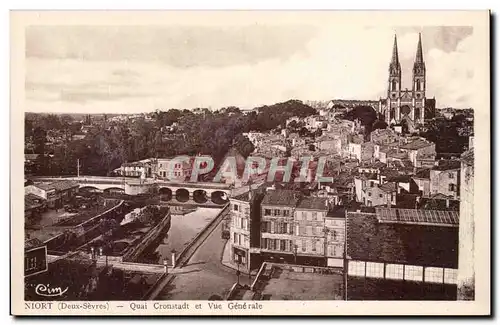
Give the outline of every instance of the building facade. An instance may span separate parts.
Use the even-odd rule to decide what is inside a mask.
[[[325,258],[327,249],[325,236],[326,232],[325,225],[326,216],[329,209],[328,201],[326,199],[317,197],[304,197],[298,204],[295,210],[294,216],[295,238],[294,253],[299,264],[306,264],[318,266],[326,266],[326,260]]]

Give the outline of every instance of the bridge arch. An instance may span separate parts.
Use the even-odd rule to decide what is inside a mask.
[[[101,192],[97,187],[91,186],[83,186],[78,189],[79,192],[83,192],[90,193]]]
[[[109,187],[111,188],[107,188],[103,190],[103,193],[124,193],[125,190],[123,188],[117,187]]]
[[[222,205],[227,203],[229,201],[229,197],[227,193],[223,191],[214,191],[211,195],[211,201],[216,204]]]
[[[206,191],[204,190],[195,190],[193,193],[193,200],[197,203],[206,203],[208,200],[208,196]]]
[[[176,200],[180,202],[187,202],[189,199],[190,195],[188,190],[183,188],[181,188],[176,190],[175,195]]]
[[[160,194],[161,200],[165,201],[169,201],[172,199],[173,195],[173,193],[171,189],[167,187],[161,187],[158,192]]]

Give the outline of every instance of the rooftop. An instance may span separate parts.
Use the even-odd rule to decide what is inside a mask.
[[[387,193],[389,193],[397,191],[398,188],[396,183],[394,182],[388,182],[379,186],[379,188],[383,191]]]
[[[423,139],[416,139],[416,140],[409,143],[401,147],[403,149],[412,150],[416,150],[427,147],[432,145],[434,144],[430,142]]]
[[[347,218],[347,254],[350,259],[391,263],[401,263],[413,265],[458,268],[458,228],[422,225],[415,225],[392,223],[380,223],[375,214],[349,212]]]
[[[25,205],[25,209],[30,209],[36,207],[37,207],[43,204],[44,199],[33,194],[29,193],[27,195],[26,193],[24,199]]]
[[[415,178],[420,178],[429,179],[430,177],[430,169],[425,169],[418,171],[414,177]]]
[[[77,182],[66,180],[61,180],[63,181],[58,181],[50,183],[41,183],[33,185],[44,190],[51,190],[62,191],[70,189],[75,187],[79,187],[79,185]]]
[[[460,160],[456,159],[441,159],[443,160],[439,160],[437,165],[431,169],[436,170],[443,171],[445,170],[460,169],[461,165],[461,164]]]
[[[262,200],[262,205],[268,205],[289,206],[296,206],[300,198],[300,193],[292,190],[275,189],[277,190],[269,190],[264,197],[263,202]]]
[[[315,197],[304,197],[299,203],[297,207],[297,209],[301,209],[320,210],[328,210],[328,202],[325,198]]]
[[[458,213],[456,211],[440,210],[407,209],[377,208],[376,208],[376,214],[379,222],[386,223],[412,224],[451,227],[458,227],[459,217]]]

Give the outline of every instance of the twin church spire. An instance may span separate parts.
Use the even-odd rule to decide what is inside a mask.
[[[423,55],[421,35],[419,32],[419,37],[417,47],[415,59],[413,67],[413,77],[412,88],[414,91],[423,92],[425,88],[425,65]],[[389,67],[389,91],[392,92],[401,90],[401,64],[399,60],[397,37],[398,36],[394,35],[394,40],[391,61]]]

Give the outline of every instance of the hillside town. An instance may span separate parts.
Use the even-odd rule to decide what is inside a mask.
[[[425,64],[420,36],[417,42],[411,89],[403,89],[401,83],[402,70],[395,36],[388,77],[386,99],[333,99],[329,101],[288,101],[245,111],[233,106],[219,109],[163,110],[140,114],[60,115],[27,113],[25,124],[25,212],[26,254],[44,246],[48,266],[46,270],[26,271],[26,299],[38,299],[31,287],[41,279],[65,278],[65,285],[84,288],[60,297],[67,300],[185,299],[228,300],[474,300],[473,238],[474,158],[473,109],[438,109],[439,99],[427,97]]]

